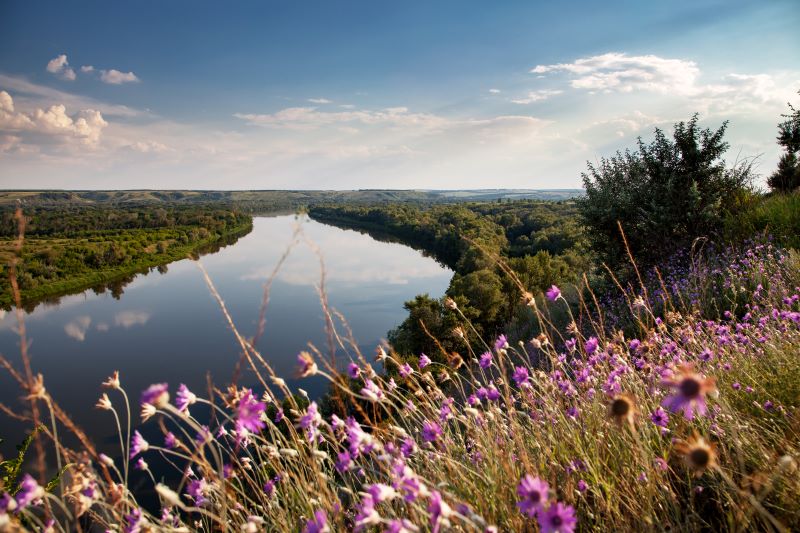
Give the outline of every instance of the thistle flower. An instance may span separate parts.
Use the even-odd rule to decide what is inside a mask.
[[[546,296],[550,301],[554,302],[561,296],[561,292],[559,288],[555,285],[552,285],[546,292]]]
[[[491,367],[493,357],[491,352],[488,351],[483,353],[480,357],[479,362],[479,366],[483,369],[487,369]]]
[[[330,529],[327,523],[327,515],[325,511],[321,509],[315,511],[313,518],[308,520],[303,530],[303,533],[329,533]]]
[[[683,411],[685,418],[690,421],[694,419],[695,413],[705,416],[707,412],[706,395],[710,392],[716,390],[714,378],[706,378],[693,372],[691,366],[685,365],[680,368],[680,374],[676,377],[662,380],[662,386],[670,387],[672,392],[663,400],[661,405],[674,413]]]
[[[608,407],[608,415],[617,425],[621,426],[625,424],[632,428],[635,422],[635,418],[637,411],[634,397],[630,394],[623,393],[614,396]]]
[[[146,451],[149,449],[149,444],[142,436],[138,430],[134,430],[134,435],[131,440],[130,455],[130,459],[132,459],[137,455]]]
[[[189,390],[185,384],[181,384],[178,389],[176,396],[175,405],[179,411],[186,413],[188,412],[188,407],[194,404],[197,400],[197,396]]]
[[[586,340],[584,347],[587,355],[591,355],[597,350],[599,343],[597,337],[591,337]]]
[[[573,533],[577,522],[574,508],[559,502],[554,502],[543,512],[538,515],[538,521],[541,533]]]
[[[141,405],[140,414],[142,421],[145,422],[154,416],[157,412],[156,407],[149,403],[145,403]]]
[[[399,366],[399,373],[401,377],[405,379],[406,378],[411,375],[413,371],[410,365],[406,363],[403,364]]]
[[[165,408],[169,401],[168,383],[158,383],[152,385],[142,392],[140,399],[141,404],[150,404],[159,409]]]
[[[548,501],[549,485],[541,479],[527,474],[521,480],[517,488],[517,493],[521,500],[516,503],[520,512],[532,518],[546,506]]]
[[[378,385],[371,380],[367,379],[365,382],[365,387],[360,390],[361,394],[371,401],[376,402],[383,400],[385,395]]]
[[[530,376],[529,373],[528,368],[523,366],[515,367],[515,371],[512,377],[514,381],[518,387],[523,387],[528,385],[528,381]]]
[[[297,357],[298,368],[297,375],[299,378],[303,378],[315,375],[318,371],[318,367],[310,353],[306,351],[301,351]]]
[[[419,358],[419,368],[421,369],[431,364],[431,360],[426,354],[422,353]]]
[[[263,402],[257,401],[250,389],[246,389],[239,401],[237,408],[236,423],[236,427],[237,435],[247,435],[248,432],[253,433],[259,433],[266,425],[261,416],[267,408]]]
[[[696,477],[700,477],[707,469],[712,468],[716,466],[716,451],[715,446],[707,441],[695,432],[687,441],[677,441],[674,446],[675,450],[682,455],[683,459],[689,470],[693,472]]]
[[[193,499],[195,506],[201,507],[209,503],[207,496],[211,488],[204,478],[201,478],[190,481],[187,487],[187,495]]]

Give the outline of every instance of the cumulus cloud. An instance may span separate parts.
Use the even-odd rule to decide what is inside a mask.
[[[670,59],[652,55],[630,56],[624,53],[613,52],[600,55],[578,59],[571,63],[564,63],[536,66],[530,73],[541,74],[556,72],[565,72],[573,76],[570,83],[573,88],[591,90],[629,92],[643,89],[663,93],[688,94],[694,92],[699,70],[695,62],[681,59]]]
[[[149,313],[142,311],[123,311],[115,314],[114,321],[115,325],[128,329],[137,325],[144,325],[149,321],[150,315]]]
[[[99,111],[91,109],[84,109],[72,115],[67,114],[66,108],[63,104],[52,105],[46,109],[37,108],[30,112],[16,111],[13,99],[7,91],[0,91],[0,131],[19,132],[27,134],[36,134],[56,138],[77,140],[86,145],[97,145],[103,130],[108,124]]]
[[[84,315],[75,318],[64,326],[64,330],[67,335],[77,341],[81,342],[85,341],[85,337],[92,320],[89,316]]]
[[[324,98],[310,98],[307,100],[311,103],[318,104],[328,104],[332,103],[332,101],[328,99]]]
[[[69,81],[74,81],[76,78],[76,72],[69,66],[66,54],[62,54],[49,61],[46,67],[47,71]]]
[[[139,82],[141,80],[132,72],[122,72],[115,69],[108,70],[100,70],[100,78],[104,83],[116,85]]]
[[[538,90],[529,92],[527,96],[523,98],[516,99],[510,100],[514,103],[519,104],[529,104],[545,100],[549,98],[563,93],[563,90]]]
[[[81,72],[86,73],[91,73],[95,71],[95,68],[91,65],[85,65],[80,68]]]

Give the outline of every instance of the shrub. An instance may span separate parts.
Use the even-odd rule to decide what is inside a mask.
[[[631,250],[637,261],[650,265],[680,249],[688,247],[696,237],[713,236],[720,228],[726,212],[734,208],[738,197],[748,190],[752,175],[751,162],[741,162],[727,169],[722,158],[729,146],[723,139],[728,122],[715,131],[699,128],[697,114],[689,121],[675,124],[672,140],[656,127],[654,141],[648,145],[639,137],[638,149],[602,159],[597,167],[590,163],[583,177],[586,195],[578,200],[580,216],[587,227],[592,246],[602,260],[615,269],[627,264],[627,256],[618,225],[622,224]]]

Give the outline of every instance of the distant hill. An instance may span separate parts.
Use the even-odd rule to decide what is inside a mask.
[[[399,190],[364,189],[347,191],[300,191],[278,190],[228,191],[189,190],[146,190],[82,191],[50,190],[34,191],[12,190],[0,191],[0,207],[14,206],[19,200],[24,205],[46,206],[51,205],[150,205],[165,203],[174,204],[194,204],[211,203],[228,205],[251,211],[276,210],[293,210],[299,207],[324,202],[367,204],[398,202],[437,203],[476,201],[492,201],[518,199],[563,200],[584,194],[581,189],[489,189],[467,190]]]

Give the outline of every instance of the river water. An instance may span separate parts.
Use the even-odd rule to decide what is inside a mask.
[[[138,275],[116,299],[110,292],[99,294],[90,291],[62,298],[57,304],[41,304],[25,317],[33,373],[43,373],[46,390],[103,449],[112,448],[117,439],[112,414],[92,408],[102,392],[100,383],[117,369],[134,404],[138,404],[139,391],[154,382],[168,382],[173,393],[181,382],[199,393],[206,390],[207,374],[218,386],[230,382],[240,354],[236,340],[194,261],[185,260],[169,264],[167,271]],[[399,244],[376,241],[367,235],[317,223],[303,216],[255,217],[253,231],[228,247],[199,259],[217,288],[241,334],[250,338],[256,331],[264,284],[292,240],[295,227],[301,225],[300,244],[294,246],[271,287],[264,334],[256,346],[279,374],[314,397],[324,392],[325,383],[318,377],[300,382],[291,379],[296,365],[296,354],[310,342],[327,351],[324,317],[316,287],[320,281],[321,262],[311,246],[316,246],[324,262],[329,305],[345,316],[364,354],[371,357],[380,340],[405,318],[404,302],[423,292],[439,298],[447,288],[452,272],[416,251]],[[15,312],[0,315],[0,353],[22,370]],[[0,370],[0,402],[19,413],[28,408],[20,389],[4,370]],[[0,437],[6,440],[1,449],[7,456],[22,439],[26,426],[0,412]],[[253,375],[243,374],[239,384],[256,385]]]

